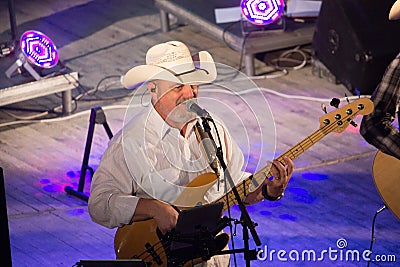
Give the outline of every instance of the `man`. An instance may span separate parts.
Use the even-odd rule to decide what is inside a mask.
[[[216,67],[210,54],[204,50],[192,57],[187,46],[177,40],[152,46],[146,54],[146,64],[132,68],[123,78],[123,85],[128,88],[132,88],[146,81],[152,105],[138,114],[134,114],[133,119],[113,138],[104,154],[91,182],[91,191],[89,201],[89,212],[94,221],[106,227],[113,228],[149,219],[155,219],[158,228],[164,234],[175,227],[179,213],[171,206],[189,183],[201,174],[213,171],[196,134],[196,122],[202,120],[187,110],[187,101],[194,101],[198,96],[198,85],[212,82],[216,77]],[[285,158],[286,166],[274,160],[271,170],[274,177],[272,180],[265,180],[263,185],[247,195],[243,200],[245,204],[253,204],[267,198],[274,201],[281,197],[294,168],[291,159]],[[223,145],[223,153],[229,172],[236,183],[245,178],[241,169],[244,161],[242,153],[221,122],[217,122],[217,129]],[[212,202],[225,194],[224,188],[216,183],[204,195],[204,203]],[[229,262],[229,255],[212,257],[204,266],[227,266]],[[223,170],[219,179],[223,180],[224,176]]]
[[[400,95],[400,54],[398,54],[388,67],[381,82],[375,90],[371,98],[374,103],[374,110],[371,114],[364,116],[360,128],[360,132],[366,141],[380,150],[385,153],[400,159],[400,134],[398,129],[392,124],[394,120],[399,103]],[[393,5],[388,16],[390,20],[396,20],[400,18],[400,0],[398,0]]]

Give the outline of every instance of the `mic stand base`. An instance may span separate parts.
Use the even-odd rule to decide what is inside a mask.
[[[242,224],[243,232],[243,236],[244,248],[239,249],[223,250],[219,252],[215,253],[215,255],[235,254],[239,253],[243,253],[246,264],[246,267],[250,267],[250,262],[257,259],[257,255],[258,251],[255,249],[249,249],[249,230],[244,221],[240,221],[240,224]]]

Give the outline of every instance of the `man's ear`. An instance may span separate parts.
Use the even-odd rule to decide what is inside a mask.
[[[151,93],[156,93],[156,84],[152,82],[149,82],[148,85],[148,89],[149,89]]]

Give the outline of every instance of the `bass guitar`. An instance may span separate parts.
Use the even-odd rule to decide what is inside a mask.
[[[141,259],[150,266],[158,266],[163,267],[167,266],[168,258],[168,249],[165,248],[165,242],[158,237],[156,221],[153,219],[143,221],[135,222],[131,224],[118,228],[114,240],[114,247],[117,258],[122,259],[137,258]],[[328,134],[332,132],[342,132],[347,128],[349,124],[353,124],[353,119],[358,115],[367,115],[373,111],[373,102],[367,98],[361,98],[321,117],[319,129],[314,132],[303,140],[277,158],[284,165],[284,155],[292,159],[296,158]],[[204,196],[207,191],[215,183],[217,178],[214,173],[208,173],[196,177],[193,181],[188,184],[187,189],[198,187],[195,195],[191,189],[189,194],[184,190],[177,200],[173,204],[177,207],[194,207],[204,202]],[[252,191],[260,185],[266,177],[271,177],[270,166],[268,165],[262,168],[245,180],[237,185],[236,188],[241,198],[245,196],[247,192]],[[224,211],[236,203],[236,199],[232,190],[225,195],[214,202],[224,202]],[[201,261],[201,259],[192,259],[184,266]]]

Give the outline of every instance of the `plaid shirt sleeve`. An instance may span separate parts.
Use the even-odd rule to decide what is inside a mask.
[[[360,128],[360,133],[366,141],[383,152],[396,157],[396,158],[400,159],[400,134],[398,129],[392,124],[396,116],[397,106],[399,104],[400,94],[400,54],[395,58],[391,63],[386,70],[381,82],[375,90],[371,98],[374,104],[374,111],[370,114],[363,117]]]

